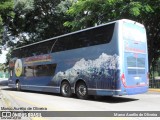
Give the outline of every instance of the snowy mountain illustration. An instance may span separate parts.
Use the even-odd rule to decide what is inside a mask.
[[[61,72],[61,71],[57,73],[54,77],[54,79],[55,79],[59,80],[57,79],[61,77],[63,78],[65,77],[66,79],[70,79],[71,81],[75,79],[79,76],[83,77],[81,78],[86,77],[88,79],[93,79],[93,77],[97,77],[104,76],[104,77],[111,76],[111,75],[110,71],[117,70],[119,66],[119,55],[118,57],[115,53],[115,55],[108,55],[105,53],[103,53],[99,56],[100,57],[94,60],[86,60],[83,58],[75,63],[75,65],[71,68],[63,72]]]

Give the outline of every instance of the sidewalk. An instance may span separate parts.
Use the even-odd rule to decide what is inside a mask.
[[[2,96],[1,87],[0,89],[0,106],[2,107],[6,107],[4,101],[3,94]]]
[[[1,82],[3,80],[8,80],[8,78],[0,78]]]
[[[149,90],[147,91],[154,92],[160,92],[160,88],[149,88]]]

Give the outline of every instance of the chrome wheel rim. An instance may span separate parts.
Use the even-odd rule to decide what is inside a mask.
[[[65,96],[66,95],[69,93],[69,85],[68,84],[64,84],[62,87],[62,92]]]
[[[80,85],[78,88],[78,91],[79,95],[84,96],[86,95],[87,91],[85,86],[84,85]]]
[[[19,87],[19,83],[17,81],[16,86],[17,90]]]

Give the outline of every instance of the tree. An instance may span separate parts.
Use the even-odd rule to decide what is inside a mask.
[[[0,16],[0,53],[1,55],[1,51],[2,47],[1,48],[2,42],[2,37],[3,25],[1,15]]]
[[[69,29],[64,27],[63,24],[65,21],[69,19],[68,17],[63,10],[66,9],[66,6],[69,6],[69,0],[64,4],[65,1],[57,0],[28,0],[31,2],[27,2],[27,0],[23,0],[23,3],[21,0],[17,0],[15,6],[15,17],[12,23],[12,35],[14,39],[18,39],[18,44],[17,42],[15,46],[20,46],[39,41],[53,37],[59,35],[66,33]],[[13,45],[13,42],[10,42],[10,46]]]
[[[73,4],[67,12],[67,14],[74,18],[73,20],[65,22],[64,25],[68,27],[71,27],[73,31],[76,30],[96,25],[123,18],[130,19],[137,21],[145,25],[146,29],[147,29],[148,47],[149,58],[150,70],[151,70],[155,69],[153,67],[160,56],[160,20],[160,15],[159,13],[160,9],[159,4],[160,6],[160,0],[154,0],[154,2],[150,0],[79,0],[74,4]]]
[[[6,72],[6,65],[5,64],[1,64],[0,62],[0,71]]]
[[[5,31],[4,28],[7,29],[9,29],[9,25],[11,20],[13,20],[14,15],[13,8],[13,0],[1,0],[0,3],[0,51],[1,53],[2,45],[5,44],[4,40],[5,42],[5,37],[2,36],[4,36],[3,33]],[[5,33],[8,34],[10,33]]]

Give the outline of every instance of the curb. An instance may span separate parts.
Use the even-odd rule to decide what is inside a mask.
[[[160,92],[160,89],[150,89],[147,91],[154,92]]]

